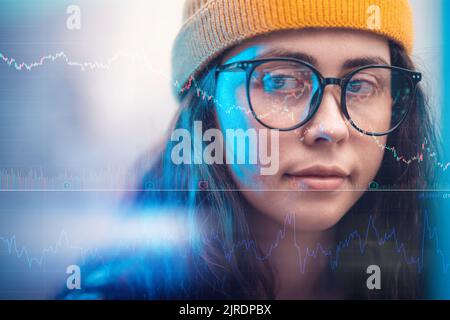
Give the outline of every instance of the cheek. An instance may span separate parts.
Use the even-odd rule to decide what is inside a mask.
[[[232,176],[239,188],[248,189],[261,189],[264,185],[261,177],[261,155],[267,155],[267,149],[270,149],[270,141],[271,135],[264,131],[269,131],[264,128],[256,121],[251,112],[247,100],[245,87],[246,73],[225,73],[219,77],[216,95],[217,99],[216,114],[216,119],[220,129],[224,138],[224,149],[225,159]]]
[[[357,136],[354,140],[354,153],[356,161],[355,162],[355,174],[352,182],[355,189],[367,189],[372,181],[373,182],[381,166],[385,152],[387,139],[386,137]]]

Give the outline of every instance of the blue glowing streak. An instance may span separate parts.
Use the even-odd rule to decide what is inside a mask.
[[[253,127],[249,122],[248,115],[239,108],[233,108],[237,102],[246,103],[247,100],[239,98],[245,90],[246,76],[246,72],[223,72],[218,79],[218,86],[216,94],[218,100],[223,107],[217,109],[218,120],[225,137],[227,129],[236,130],[241,129],[245,132]],[[257,151],[250,147],[250,143],[246,142],[244,149],[238,150],[237,138],[232,141],[226,141],[226,148],[228,157],[232,155],[231,150],[234,150],[234,159],[236,155],[244,153],[246,155],[245,164],[238,164],[234,161],[230,164],[230,168],[238,179],[247,183],[256,183],[254,179],[248,178],[248,174],[252,177],[257,176],[259,172],[257,165],[250,164],[251,155]],[[256,59],[262,50],[262,46],[253,46],[245,50],[225,62],[230,63],[240,61]]]
[[[450,125],[449,127],[450,111],[448,107],[450,100],[450,82],[448,79],[448,75],[450,71],[450,62],[448,59],[450,52],[450,25],[447,21],[447,14],[450,9],[450,3],[446,0],[441,1],[442,11],[441,19],[443,27],[442,31],[443,35],[442,44],[443,66],[442,73],[443,71],[442,95],[441,122],[442,129],[441,134],[442,141],[448,141],[450,138]],[[437,299],[450,299],[450,285],[449,281],[442,281],[442,275],[440,272],[440,262],[438,258],[434,263],[434,269],[431,276],[432,282],[431,292],[431,297]],[[443,230],[447,230],[450,226],[450,217],[448,214],[450,207],[448,200],[439,200],[436,215],[437,223],[441,226]],[[441,241],[442,249],[445,253],[450,251],[450,234],[447,232],[441,232]],[[447,158],[450,154],[450,147],[448,143],[443,143],[442,148],[444,157]],[[441,175],[441,183],[448,184],[448,179]]]

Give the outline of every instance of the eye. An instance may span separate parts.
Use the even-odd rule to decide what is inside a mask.
[[[291,75],[290,75],[268,73],[263,76],[262,81],[262,87],[266,93],[273,93],[282,92],[284,93],[296,90],[300,90],[304,87],[304,83],[303,83],[297,78]]]
[[[363,96],[369,96],[373,94],[376,90],[376,85],[369,81],[360,79],[357,79],[350,81],[347,86],[347,93],[354,95]]]
[[[304,92],[310,85],[312,80],[312,74],[309,70],[285,69],[280,68],[278,69],[270,70],[266,70],[260,73],[260,87],[267,93],[274,93],[291,94],[300,92]]]

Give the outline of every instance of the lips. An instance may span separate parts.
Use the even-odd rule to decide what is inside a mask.
[[[314,166],[308,168],[297,171],[292,172],[287,175],[290,181],[291,185],[294,189],[309,190],[322,190],[331,191],[339,189],[348,179],[350,175],[347,171],[337,166],[330,167],[322,166]]]

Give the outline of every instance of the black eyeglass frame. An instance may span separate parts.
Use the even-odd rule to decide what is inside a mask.
[[[326,78],[312,65],[304,61],[292,58],[275,57],[274,58],[240,61],[221,65],[216,67],[216,75],[223,72],[238,72],[242,71],[246,72],[246,87],[248,104],[254,117],[260,124],[269,129],[285,132],[295,130],[303,126],[311,120],[317,112],[321,104],[326,86],[331,85],[338,85],[341,89],[341,106],[343,114],[353,127],[359,132],[369,136],[385,136],[397,130],[407,117],[414,103],[418,85],[422,78],[422,73],[399,67],[384,65],[369,65],[358,68],[341,78]],[[266,124],[259,118],[254,109],[251,102],[250,91],[251,77],[256,68],[264,63],[277,62],[293,62],[310,68],[318,78],[320,82],[319,95],[317,102],[313,110],[305,120],[294,126],[287,128],[276,128]],[[352,120],[348,112],[346,102],[346,89],[350,81],[354,75],[366,69],[371,68],[389,69],[403,73],[411,81],[412,95],[413,99],[411,104],[408,107],[407,111],[399,123],[388,131],[383,133],[379,133],[369,132],[359,128]]]

